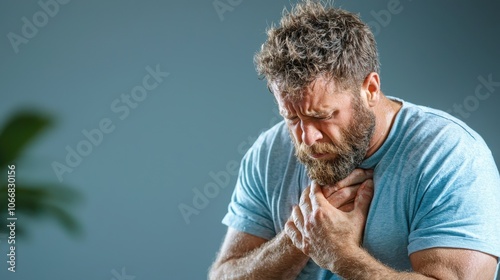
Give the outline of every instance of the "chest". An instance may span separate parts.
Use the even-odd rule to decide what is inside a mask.
[[[365,227],[365,232],[363,242],[363,247],[380,261],[398,270],[407,270],[411,269],[411,265],[408,254],[408,240],[415,207],[414,202],[414,193],[417,183],[413,177],[409,176],[404,177],[398,176],[375,176],[374,180],[375,186],[375,191],[370,208]]]

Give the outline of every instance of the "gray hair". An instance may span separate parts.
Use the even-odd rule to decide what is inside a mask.
[[[310,83],[320,76],[331,79],[344,89],[352,89],[359,88],[368,74],[372,72],[379,73],[379,63],[375,39],[367,24],[363,23],[357,15],[338,8],[331,7],[329,1],[323,2],[307,0],[294,6],[290,11],[285,9],[279,26],[272,25],[267,31],[268,38],[254,58],[258,74],[265,77],[269,83],[275,82],[285,98],[300,99],[303,91]]]

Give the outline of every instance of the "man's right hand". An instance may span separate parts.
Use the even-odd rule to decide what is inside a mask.
[[[351,212],[354,208],[354,200],[356,196],[358,190],[362,183],[368,180],[373,178],[373,170],[355,169],[352,173],[345,178],[334,185],[327,185],[321,186],[322,191],[324,196],[325,196],[332,206],[336,207],[336,208],[345,212]],[[313,184],[317,184],[314,181]]]

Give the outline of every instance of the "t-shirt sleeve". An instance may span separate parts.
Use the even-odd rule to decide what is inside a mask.
[[[411,221],[408,250],[409,254],[418,251],[430,248],[439,247],[458,248],[476,250],[496,256],[500,256],[500,179],[498,171],[490,151],[481,139],[475,139],[468,141],[474,137],[463,140],[463,138],[440,145],[436,143],[435,155],[428,160],[426,171],[422,174],[416,195],[414,217]]]
[[[239,231],[254,235],[268,240],[273,238],[276,234],[274,228],[273,222],[266,196],[265,185],[266,155],[265,146],[262,145],[263,142],[262,135],[254,144],[245,155],[242,160],[236,185],[228,208],[228,212],[223,219],[222,223]]]

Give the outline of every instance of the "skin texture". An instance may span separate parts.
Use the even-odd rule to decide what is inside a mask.
[[[373,113],[364,106],[360,98],[349,99],[352,108],[351,113],[353,117],[347,127],[339,127],[339,135],[340,139],[327,139],[331,141],[316,141],[312,144],[308,144],[303,141],[299,143],[296,137],[292,137],[295,149],[295,155],[300,162],[306,167],[309,178],[322,185],[335,184],[346,177],[358,166],[362,163],[369,147],[371,137],[375,128],[375,117]],[[327,123],[335,118],[337,110],[326,108],[326,110],[313,113],[312,120],[306,120],[311,123],[316,118],[322,123]],[[309,125],[304,125],[297,114],[290,115],[286,112],[288,116],[287,122],[291,134],[293,135],[292,128],[294,131],[301,129]],[[307,135],[307,133],[302,132],[302,135]]]
[[[393,121],[401,106],[398,102],[392,101],[385,97],[380,90],[379,77],[377,73],[371,73],[366,78],[359,92],[353,93],[339,90],[331,79],[320,77],[313,81],[310,86],[306,88],[302,100],[294,102],[288,100],[279,92],[277,83],[271,83],[270,88],[273,92],[279,106],[280,112],[285,119],[295,141],[311,146],[317,143],[338,143],[343,140],[341,130],[347,128],[352,121],[354,112],[352,106],[353,94],[359,94],[364,106],[374,114],[376,119],[376,125],[365,158],[371,156],[383,143],[386,139]],[[331,117],[326,119],[316,116],[320,113]]]
[[[209,273],[209,279],[295,279],[310,258],[295,246],[284,232],[279,233],[273,240],[268,240],[229,228],[216,260],[212,266]],[[346,178],[333,186],[325,186],[320,189],[331,205],[345,211],[351,211],[354,207],[354,200],[359,189],[364,182],[372,178],[373,172],[369,170],[356,169]]]
[[[321,190],[320,186],[314,183],[309,187],[305,189],[301,197],[299,206],[295,206],[293,210],[292,215],[285,227],[285,231],[292,241],[294,245],[315,261],[315,263],[322,267],[328,267],[333,263],[335,264],[337,259],[343,255],[334,253],[348,247],[355,247],[360,246],[364,228],[365,220],[373,193],[373,184],[372,180],[366,180],[358,191],[354,203],[354,207],[352,211],[338,215],[341,211],[330,205]],[[329,217],[335,217],[335,220]]]

